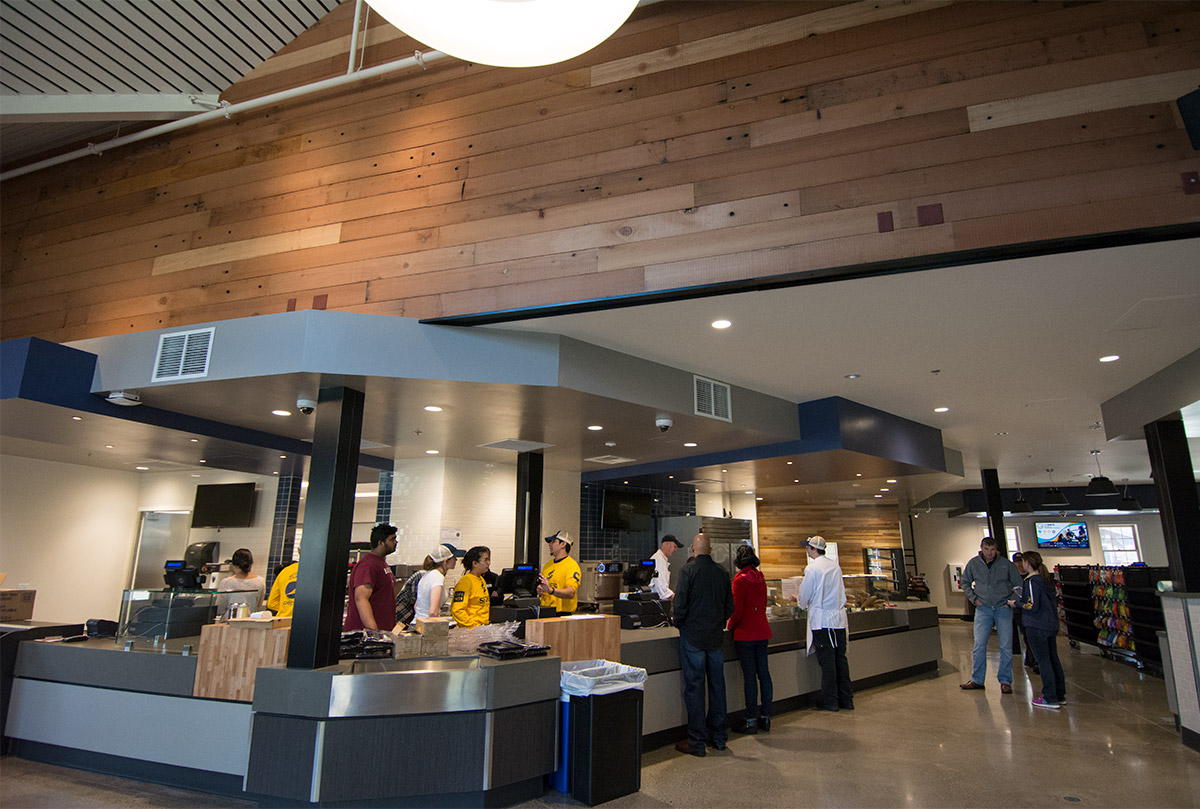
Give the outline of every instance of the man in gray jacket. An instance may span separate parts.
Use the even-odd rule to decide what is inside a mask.
[[[965,565],[962,576],[964,594],[976,608],[974,622],[973,669],[971,679],[959,686],[964,690],[981,690],[985,689],[987,647],[993,626],[997,632],[1000,649],[999,669],[997,675],[1002,694],[1012,694],[1012,642],[1013,624],[1012,611],[1007,602],[1020,590],[1021,576],[1012,562],[998,554],[998,543],[994,538],[987,536],[982,539],[980,552]]]

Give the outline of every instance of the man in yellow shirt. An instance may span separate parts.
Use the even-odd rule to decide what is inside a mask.
[[[298,569],[298,562],[293,562],[278,573],[274,581],[266,606],[278,617],[288,617],[293,615]]]
[[[569,614],[575,611],[578,601],[577,597],[581,578],[581,571],[577,562],[568,555],[571,547],[569,535],[565,530],[545,538],[552,558],[543,566],[538,588],[542,606],[554,607],[560,614]]]

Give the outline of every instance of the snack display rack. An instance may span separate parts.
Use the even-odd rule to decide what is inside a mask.
[[[1166,627],[1156,587],[1157,583],[1169,577],[1168,568],[1134,565],[1124,567],[1094,566],[1057,566],[1055,570],[1060,597],[1060,616],[1072,647],[1082,642],[1098,646],[1104,656],[1127,660],[1140,668],[1148,666],[1161,671],[1162,658],[1156,633]]]

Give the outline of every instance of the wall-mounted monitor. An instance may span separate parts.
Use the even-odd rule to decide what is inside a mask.
[[[1038,548],[1061,549],[1084,549],[1089,548],[1089,539],[1086,522],[1034,522]]]
[[[653,498],[651,493],[625,490],[605,489],[601,529],[612,531],[642,531],[653,532],[655,528],[652,512]]]
[[[254,506],[255,486],[253,482],[230,484],[202,484],[197,486],[195,502],[193,507],[191,528],[249,527],[252,523]]]

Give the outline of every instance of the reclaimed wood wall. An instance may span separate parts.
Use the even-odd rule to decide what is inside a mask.
[[[761,568],[766,578],[780,578],[801,575],[807,562],[806,549],[800,544],[811,535],[821,535],[829,542],[837,542],[841,568],[846,575],[865,573],[863,548],[901,548],[900,508],[896,505],[847,506],[838,502],[780,503],[761,502],[757,514]]]
[[[313,307],[425,318],[632,294],[993,246],[1200,221],[1200,157],[1190,144],[1173,100],[1200,85],[1200,4],[1175,2],[838,2],[663,2],[640,9],[615,36],[590,53],[562,65],[520,70],[484,67],[447,59],[344,90],[253,112],[7,181],[2,187],[0,336],[63,341]],[[233,103],[345,72],[353,3],[344,4],[228,91]],[[419,45],[372,16],[364,66],[409,56]]]

